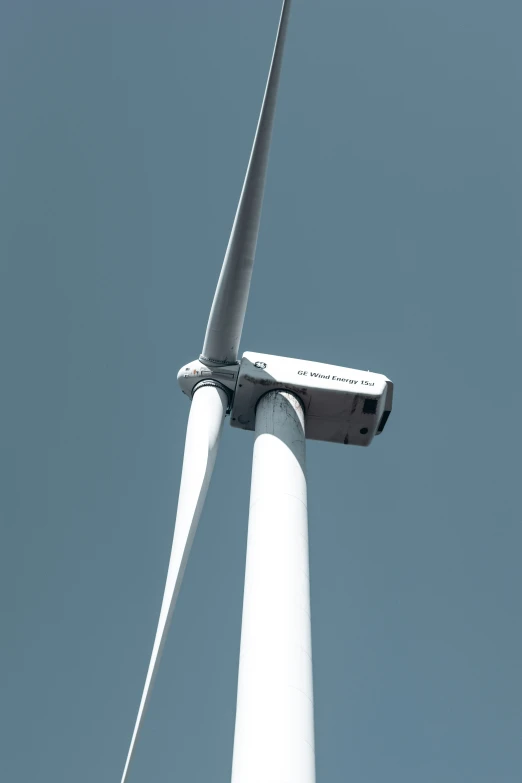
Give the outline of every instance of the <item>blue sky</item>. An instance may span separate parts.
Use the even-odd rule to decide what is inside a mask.
[[[518,783],[522,777],[522,659],[519,482],[520,290],[522,7],[517,2],[294,0],[253,285],[241,348],[383,372],[396,382],[395,408],[385,433],[367,450],[310,442],[308,452],[317,778],[328,783]],[[121,774],[153,640],[171,542],[188,406],[176,385],[177,369],[198,355],[254,131],[279,13],[279,0],[206,1],[10,0],[0,10],[2,133],[0,335],[2,360],[1,515],[2,687],[0,777],[9,782],[113,783]],[[219,457],[130,780],[226,783],[230,778],[252,437],[226,425]]]

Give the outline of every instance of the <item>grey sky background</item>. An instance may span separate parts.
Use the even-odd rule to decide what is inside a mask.
[[[522,681],[520,479],[520,340],[522,7],[519,2],[468,0],[295,0],[290,24],[257,259],[242,348],[384,372],[396,382],[395,407],[386,432],[367,450],[310,442],[308,452],[313,629],[318,783],[519,783],[522,778]],[[176,385],[177,369],[198,355],[254,131],[279,13],[280,0],[45,0],[4,0],[0,10],[2,136],[0,330],[2,364],[1,447],[1,779],[10,783],[115,783],[121,774],[151,649],[172,538],[188,404]],[[228,425],[130,780],[226,783],[230,778],[251,459],[253,437]]]

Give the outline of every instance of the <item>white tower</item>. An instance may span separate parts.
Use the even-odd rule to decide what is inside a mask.
[[[272,390],[260,398],[257,408],[249,519],[232,782],[250,781],[315,783],[315,772],[308,538],[307,495],[305,469],[305,417],[301,402],[293,393]]]

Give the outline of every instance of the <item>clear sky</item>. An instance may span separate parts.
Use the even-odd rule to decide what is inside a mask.
[[[254,280],[241,348],[385,372],[396,384],[395,408],[386,431],[368,450],[310,442],[308,450],[312,597],[318,783],[519,783],[522,779],[522,679],[520,479],[520,347],[522,119],[522,6],[519,0],[294,0]],[[265,80],[280,7],[279,0],[4,0],[0,12],[2,135],[0,329],[1,380],[1,779],[7,783],[117,783],[121,774],[153,641],[171,543],[188,405],[176,384],[177,369],[200,353],[206,321],[242,181]],[[129,781],[227,783],[230,777],[250,472],[253,436],[226,426],[216,470]]]

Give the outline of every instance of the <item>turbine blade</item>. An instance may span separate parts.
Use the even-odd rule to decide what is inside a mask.
[[[267,83],[252,149],[238,206],[210,313],[201,357],[201,361],[211,364],[232,364],[237,361],[238,351],[248,298],[259,228],[270,145],[283,52],[290,9],[291,0],[284,0]]]
[[[200,515],[203,507],[214,465],[228,402],[226,391],[214,385],[205,385],[196,390],[193,398],[188,421],[181,481],[173,542],[162,604],[154,644],[136,721],[121,782],[126,783],[130,765],[166,637]]]

